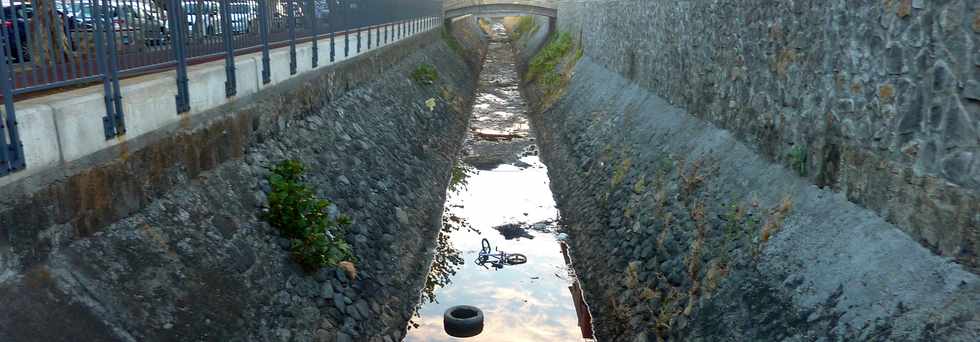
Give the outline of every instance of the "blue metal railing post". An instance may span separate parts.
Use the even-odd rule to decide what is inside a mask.
[[[267,0],[257,0],[259,3],[260,38],[262,46],[262,80],[263,84],[267,84],[271,82],[270,50],[269,45],[269,7]]]
[[[234,57],[235,57],[232,37],[231,12],[229,8],[230,4],[230,0],[223,0],[220,2],[221,16],[221,23],[224,47],[225,51],[225,62],[226,80],[225,84],[226,90],[226,97],[230,97],[237,94],[237,82],[236,78]]]
[[[297,73],[296,46],[296,38],[295,27],[296,23],[295,12],[294,5],[295,7],[295,0],[288,0],[287,8],[288,28],[289,41],[290,63],[290,75],[294,75]]]
[[[112,125],[115,137],[126,133],[125,124],[123,116],[123,107],[121,101],[121,91],[119,83],[119,75],[118,50],[116,49],[115,29],[109,30],[110,26],[106,28],[107,37],[109,37],[108,44],[109,53],[108,54],[109,75],[112,89],[111,100],[114,109],[112,113],[109,121]],[[109,16],[110,0],[105,0],[103,11],[106,26],[112,22]]]
[[[312,68],[318,68],[318,26],[317,24],[318,20],[316,8],[315,0],[307,0],[308,8],[307,17],[310,18],[308,25],[311,31],[312,39],[312,57],[311,64]]]
[[[13,95],[13,79],[11,78],[9,64],[10,54],[5,53],[2,61],[0,61],[0,82],[2,82],[2,94],[4,98],[4,110],[5,118],[0,118],[0,151],[0,176],[7,174],[25,167],[23,148],[19,138]],[[0,39],[0,51],[7,51],[6,44],[6,39]],[[5,27],[3,30],[4,37],[8,36]],[[6,136],[6,135],[9,135],[9,143]]]
[[[372,46],[372,36],[371,27],[369,27],[366,29],[367,37],[367,50],[370,50]]]
[[[344,56],[345,58],[349,56],[350,45],[349,40],[350,31],[349,30],[348,13],[348,9],[349,3],[348,5],[344,0],[343,5],[343,9],[342,13],[343,17],[344,49]]]
[[[95,42],[97,53],[96,59],[101,73],[103,85],[103,97],[106,112],[102,119],[103,121],[104,135],[106,139],[112,139],[118,135],[117,125],[116,104],[114,92],[118,83],[114,84],[113,79],[114,73],[110,71],[111,67],[111,60],[108,56],[107,48],[112,50],[113,56],[115,52],[112,35],[107,32],[106,25],[109,19],[105,3],[99,0],[93,1],[95,22],[94,31]],[[110,42],[105,42],[107,38]]]
[[[172,45],[176,62],[177,93],[176,100],[177,114],[184,113],[190,111],[186,56],[186,32],[187,28],[186,21],[186,14],[180,0],[170,0],[171,14],[169,20],[171,28],[172,41]]]

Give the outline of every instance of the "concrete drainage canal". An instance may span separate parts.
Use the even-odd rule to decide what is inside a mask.
[[[484,320],[481,333],[466,340],[481,341],[570,341],[591,339],[591,319],[562,240],[564,236],[558,223],[559,214],[550,190],[546,166],[539,160],[526,115],[528,107],[520,92],[514,53],[509,46],[507,33],[502,25],[496,23],[492,28],[489,46],[470,120],[470,128],[462,158],[454,169],[443,219],[443,229],[440,235],[433,264],[424,288],[416,316],[411,321],[405,341],[436,341],[455,340],[446,333],[458,336],[472,335],[473,331],[458,331],[450,314],[460,305],[469,305],[481,309]]]

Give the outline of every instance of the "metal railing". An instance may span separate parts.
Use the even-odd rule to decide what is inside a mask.
[[[269,50],[289,46],[291,75],[297,72],[297,44],[313,41],[312,66],[316,67],[324,62],[318,60],[317,40],[329,39],[331,62],[340,52],[347,56],[437,24],[442,12],[442,0],[34,0],[27,2],[3,0],[0,12],[0,49],[4,55],[4,63],[0,63],[0,81],[4,103],[3,117],[0,121],[0,176],[25,168],[23,149],[19,139],[14,102],[18,98],[78,85],[102,83],[106,111],[102,119],[107,140],[126,133],[119,78],[176,68],[178,114],[190,111],[187,72],[188,65],[224,59],[226,70],[225,92],[228,97],[236,94],[235,56],[262,51],[262,83],[271,82]],[[346,33],[361,35],[367,31],[366,47],[358,38],[354,47]],[[339,35],[344,35],[342,51],[335,44]]]

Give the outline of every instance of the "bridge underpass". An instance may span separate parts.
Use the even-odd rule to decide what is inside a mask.
[[[451,23],[453,19],[465,16],[471,16],[492,18],[531,16],[539,16],[548,18],[548,32],[554,32],[556,28],[558,13],[555,0],[452,0],[444,2],[444,20],[447,27],[451,27]]]
[[[845,1],[775,3],[770,7],[703,0],[677,2],[587,1],[447,1],[414,10],[421,16],[315,31],[298,11],[268,9],[268,39],[260,31],[236,32],[234,20],[215,22],[232,30],[205,32],[185,23],[188,52],[186,69],[141,75],[134,60],[88,60],[84,49],[113,51],[108,42],[129,29],[106,33],[105,46],[67,45],[76,54],[51,57],[91,61],[98,86],[55,93],[43,100],[14,98],[72,72],[52,65],[45,82],[43,63],[7,55],[3,142],[5,175],[0,175],[0,304],[0,340],[159,340],[378,341],[406,339],[410,322],[419,323],[417,335],[445,341],[439,310],[422,307],[423,321],[411,318],[420,302],[437,297],[444,305],[480,301],[486,320],[485,340],[571,340],[591,334],[603,341],[714,339],[764,341],[823,337],[829,340],[974,340],[980,335],[977,248],[980,179],[976,34],[976,9],[963,2],[884,2],[861,4]],[[305,168],[299,183],[328,204],[309,217],[326,217],[331,246],[350,246],[354,264],[310,269],[299,239],[267,215],[290,159]],[[474,263],[480,237],[490,237],[494,248],[525,255],[528,263],[484,270]],[[149,61],[176,54],[169,40],[134,45],[119,39],[118,58],[142,49]],[[500,22],[478,20],[507,14],[535,15],[535,20],[505,20],[507,40],[483,30]],[[449,22],[451,39],[439,33],[441,18],[463,18]],[[477,231],[439,221],[463,218]],[[446,193],[456,183],[469,178],[469,189]],[[343,213],[354,221],[344,230],[335,225]],[[69,32],[92,35],[80,20]],[[482,61],[465,52],[495,50]],[[239,45],[221,46],[226,32]],[[502,329],[500,321],[521,329]]]

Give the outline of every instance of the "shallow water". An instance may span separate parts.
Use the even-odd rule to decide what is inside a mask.
[[[444,215],[445,226],[423,300],[404,341],[583,341],[591,330],[588,313],[579,295],[573,296],[574,272],[566,265],[557,225],[558,214],[549,186],[547,170],[535,155],[526,114],[527,106],[519,91],[513,53],[509,48],[502,26],[496,25],[493,35],[473,110],[465,160],[477,166],[466,180],[466,188],[449,194]],[[443,314],[448,307],[465,304],[476,306],[485,313],[484,331],[476,337],[459,339],[448,336],[443,329]],[[495,249],[527,255],[527,264],[504,266],[501,270],[474,263],[485,237]],[[504,141],[480,139],[480,132],[515,136]],[[508,239],[496,228],[507,226],[512,239]],[[583,317],[585,331],[579,327],[580,313]],[[578,311],[574,297],[579,299]]]
[[[556,239],[556,226],[557,212],[550,192],[546,170],[537,157],[525,157],[520,160],[532,166],[523,169],[510,165],[503,165],[491,171],[479,171],[468,179],[468,189],[452,196],[447,203],[449,213],[465,219],[479,232],[463,229],[448,234],[453,246],[461,251],[465,262],[447,286],[435,290],[434,297],[438,302],[423,304],[415,321],[419,326],[410,330],[405,341],[445,341],[464,340],[450,337],[443,330],[442,319],[444,311],[451,306],[465,304],[482,308],[485,316],[484,333],[465,341],[569,341],[584,340],[570,289],[574,281],[562,255],[560,243]],[[508,252],[525,254],[529,260],[526,264],[507,266],[498,270],[477,265],[474,261],[480,248],[482,238],[488,239],[493,247]],[[527,231],[533,238],[517,238],[508,240],[493,227],[514,223],[530,224],[547,222]]]

